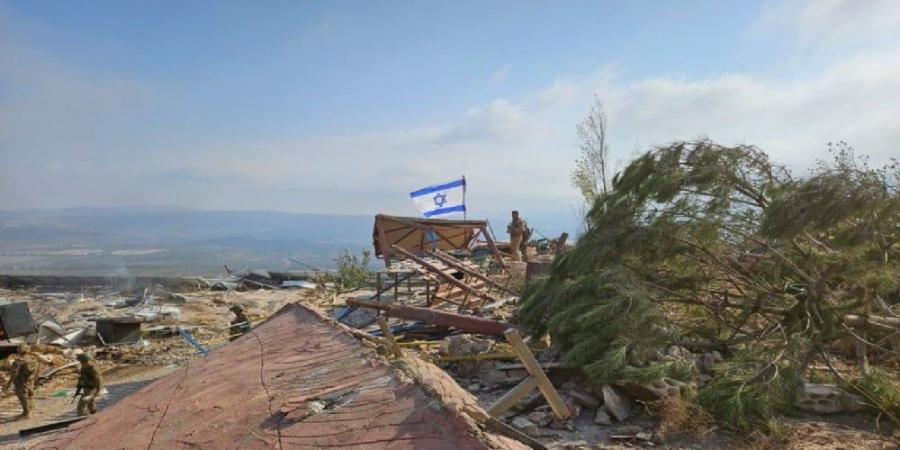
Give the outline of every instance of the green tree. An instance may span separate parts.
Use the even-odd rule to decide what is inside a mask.
[[[873,170],[843,142],[832,146],[833,160],[820,162],[807,177],[795,177],[760,150],[750,146],[727,147],[703,140],[694,142],[679,142],[644,153],[614,177],[610,190],[598,196],[587,216],[588,228],[574,249],[556,260],[549,279],[533,287],[524,299],[519,319],[537,333],[548,332],[563,348],[563,362],[578,368],[598,384],[626,378],[643,381],[666,374],[683,378],[688,374],[679,362],[662,356],[670,345],[680,345],[695,351],[717,349],[729,357],[712,383],[700,390],[697,400],[717,416],[744,429],[766,424],[773,414],[789,408],[794,385],[814,360],[831,361],[830,344],[839,339],[857,339],[866,335],[872,343],[900,330],[900,320],[893,315],[900,301],[900,198],[897,191],[897,164]]]
[[[367,284],[369,273],[369,265],[371,256],[371,252],[367,250],[362,251],[360,257],[348,250],[344,250],[335,260],[337,271],[334,279],[339,291],[349,291],[363,288]]]

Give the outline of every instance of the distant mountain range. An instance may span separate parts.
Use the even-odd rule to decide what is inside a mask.
[[[57,210],[0,210],[0,273],[102,274],[125,271],[137,275],[198,275],[222,273],[224,263],[237,270],[248,266],[290,268],[289,257],[320,267],[331,267],[336,256],[344,249],[356,252],[370,248],[373,216],[302,214],[264,211],[209,211],[166,208],[73,208]]]
[[[164,208],[111,207],[107,208],[77,208],[53,210],[0,210],[0,274],[84,275],[101,276],[123,273],[142,276],[200,276],[222,274],[226,265],[233,269],[255,268],[303,270],[307,268],[289,261],[288,257],[321,268],[332,268],[336,257],[345,249],[356,253],[373,248],[371,238],[374,215],[345,215],[305,214],[265,211],[211,211]],[[576,232],[574,214],[525,215],[531,226],[539,230],[534,238],[558,236],[561,231]],[[495,214],[490,220],[498,239],[505,240],[506,215]]]

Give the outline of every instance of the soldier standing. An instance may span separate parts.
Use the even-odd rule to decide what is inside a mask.
[[[77,359],[81,363],[81,367],[75,395],[81,394],[77,408],[77,412],[79,416],[83,416],[96,413],[96,399],[99,394],[102,387],[102,379],[96,368],[91,362],[91,357],[87,354],[83,353],[77,355]]]
[[[507,226],[507,231],[510,236],[510,241],[511,259],[514,261],[522,261],[526,249],[526,245],[531,235],[531,230],[529,229],[525,220],[520,218],[518,211],[512,211],[512,222]]]
[[[231,325],[229,329],[229,338],[231,342],[250,331],[250,319],[245,315],[242,305],[231,305],[230,310],[236,317],[231,321]]]
[[[11,383],[14,387],[14,392],[20,403],[23,411],[19,417],[25,419],[30,418],[34,407],[33,400],[38,369],[38,363],[32,355],[28,346],[23,344],[18,347],[19,356],[10,369],[10,376],[4,388],[4,391],[8,390]]]

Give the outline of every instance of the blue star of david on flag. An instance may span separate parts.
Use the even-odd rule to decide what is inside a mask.
[[[410,197],[418,209],[424,217],[438,217],[464,213],[466,212],[465,205],[465,193],[466,185],[465,176],[463,178],[446,183],[429,186],[410,193]]]
[[[445,194],[439,193],[433,197],[434,204],[438,207],[438,208],[443,207],[447,200]]]

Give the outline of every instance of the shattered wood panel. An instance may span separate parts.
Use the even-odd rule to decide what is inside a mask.
[[[294,303],[251,332],[202,361],[190,364],[79,424],[73,425],[67,432],[40,444],[38,448],[261,448],[338,448],[447,449],[526,448],[517,442],[481,430],[477,423],[486,417],[474,398],[433,365],[416,362],[414,369],[397,370],[346,329],[307,307]]]
[[[436,249],[444,251],[463,250],[470,249],[480,238],[486,240],[493,250],[493,237],[490,232],[487,221],[481,220],[464,220],[430,219],[411,217],[401,217],[380,214],[376,216],[373,232],[373,243],[376,257],[383,257],[386,261],[399,254],[391,247],[395,245],[410,252],[421,254]],[[498,252],[494,252],[495,257],[502,265],[502,259]]]

